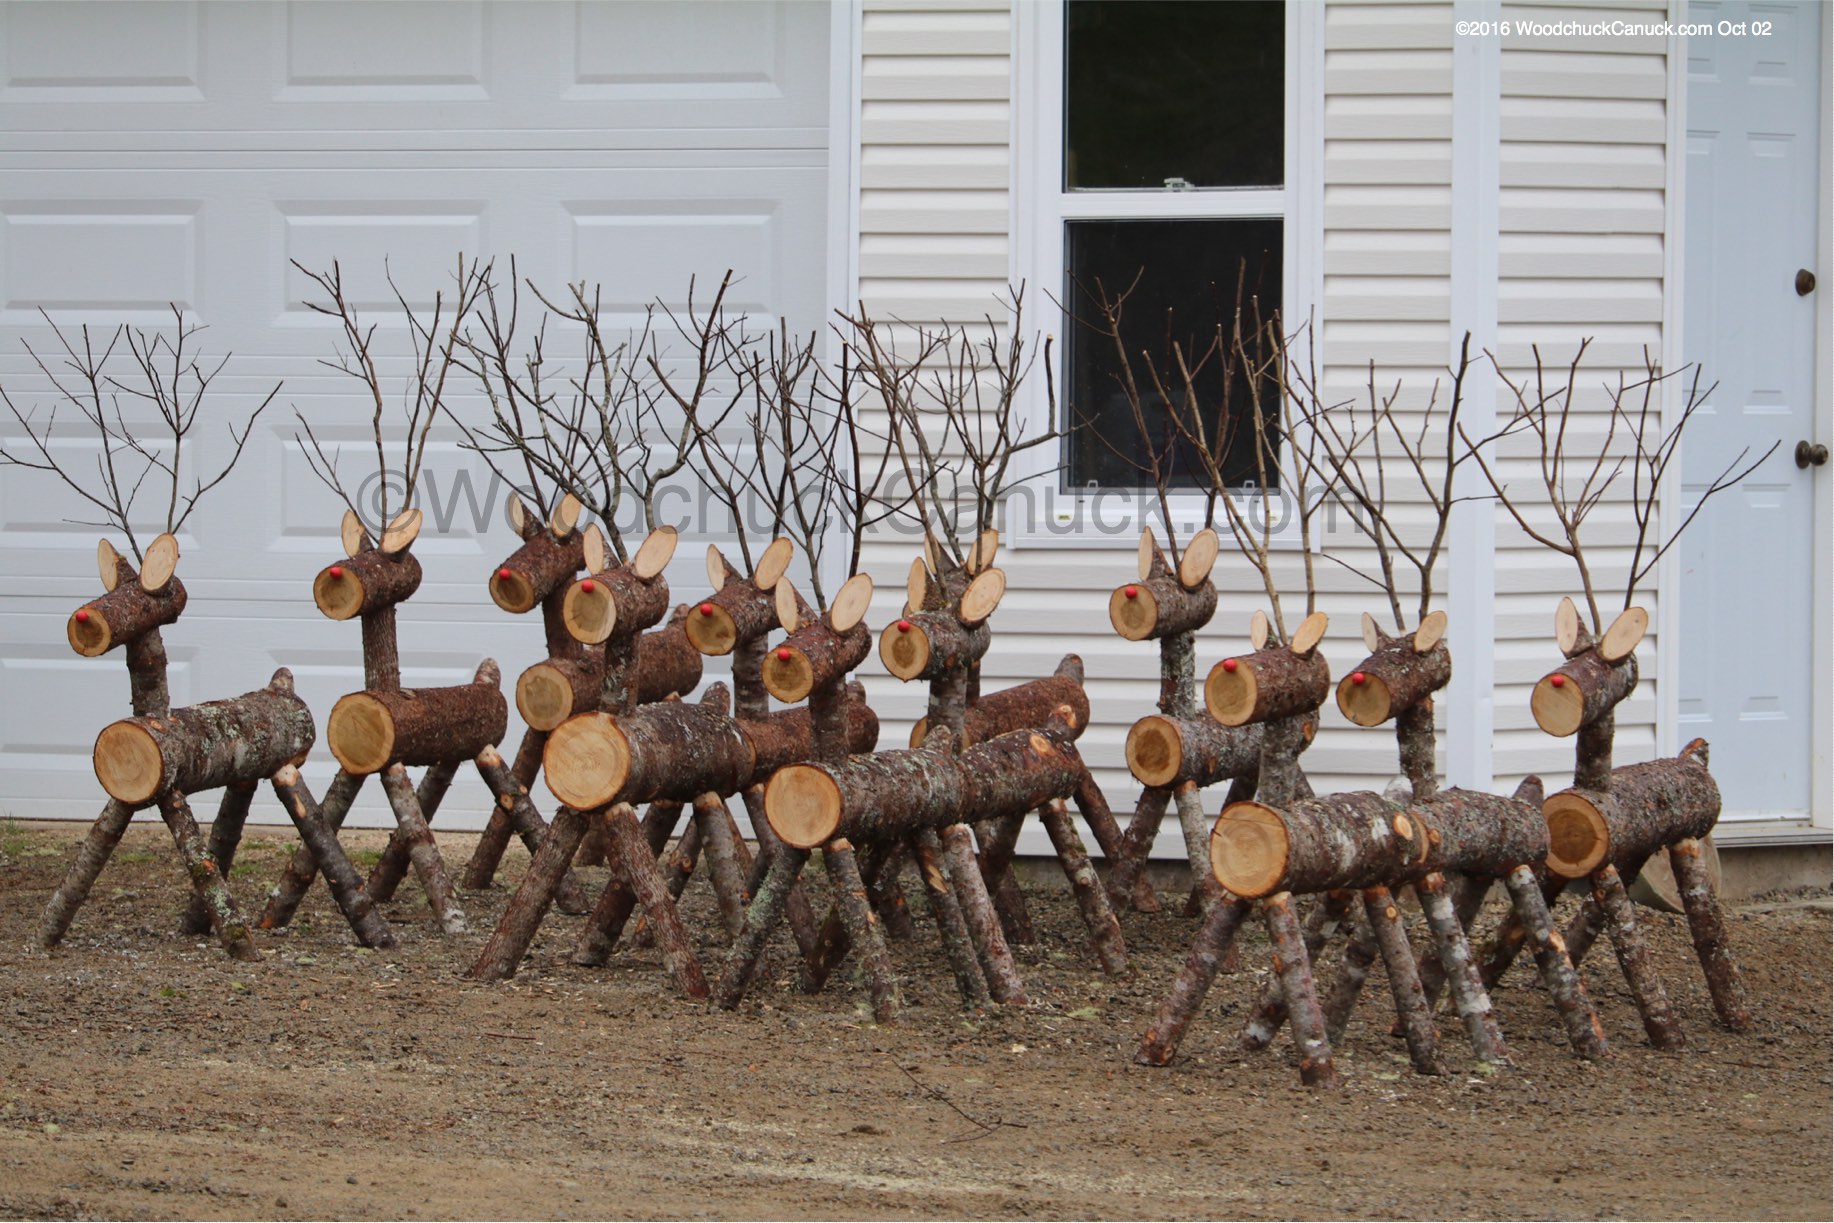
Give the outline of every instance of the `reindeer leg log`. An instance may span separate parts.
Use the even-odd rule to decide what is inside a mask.
[[[1171,791],[1162,788],[1148,787],[1142,791],[1133,817],[1126,831],[1109,872],[1108,887],[1111,904],[1119,910],[1130,906],[1139,913],[1156,913],[1161,908],[1146,876],[1146,861],[1171,798]]]
[[[232,868],[257,782],[231,784],[224,789],[209,839],[209,853],[226,879]],[[211,926],[210,917],[201,898],[194,895],[180,920],[178,929],[181,935],[194,936],[210,932]]]
[[[991,1005],[991,997],[970,938],[937,834],[931,829],[923,829],[913,837],[912,846],[916,856],[919,875],[925,888],[941,941],[964,1005],[972,1009]]]
[[[851,934],[837,899],[830,907],[819,927],[813,947],[805,957],[805,964],[800,983],[802,993],[819,993],[851,947]],[[861,875],[869,890],[874,886],[887,861],[887,847],[882,844],[868,845],[859,864]]]
[[[451,882],[404,765],[396,763],[381,772],[381,780],[397,822],[397,833],[405,846],[409,861],[436,918],[447,935],[467,933],[466,916],[457,902]],[[382,903],[374,888],[376,877],[373,873],[367,891],[373,903]]]
[[[762,962],[767,943],[776,926],[782,922],[789,893],[807,862],[809,852],[786,844],[780,846],[758,886],[753,891],[753,900],[747,911],[744,925],[729,950],[713,1000],[721,1009],[735,1010],[743,998]]]
[[[629,804],[613,805],[601,814],[601,822],[618,868],[644,909],[645,915],[672,981],[683,994],[696,1000],[709,997],[709,988],[693,949],[692,943],[656,866],[656,850],[651,847]]]
[[[1514,962],[1527,940],[1527,933],[1521,919],[1513,908],[1484,948],[1481,978],[1486,989],[1493,989]],[[1546,872],[1537,883],[1544,902],[1550,910],[1568,881]],[[1576,969],[1583,957],[1583,952],[1576,954],[1570,928],[1563,936],[1569,958]],[[1429,1004],[1435,1000],[1429,995]]]
[[[173,789],[159,794],[158,805],[185,865],[197,897],[205,905],[218,938],[232,959],[258,963],[260,956],[223,877],[209,853],[184,795]]]
[[[319,870],[319,863],[309,844],[303,844],[291,856],[279,879],[270,891],[266,907],[256,926],[264,930],[283,928],[289,924]],[[366,780],[365,776],[352,774],[340,768],[327,790],[319,808],[325,827],[334,837],[340,829],[357,794]]]
[[[1341,1040],[1351,1015],[1365,985],[1369,971],[1380,954],[1373,932],[1365,939],[1359,930],[1352,930],[1337,963],[1336,971],[1324,1001],[1327,1023],[1327,1032],[1334,1044]]]
[[[839,837],[823,848],[823,856],[852,945],[859,958],[870,992],[875,1023],[885,1024],[894,1020],[901,1006],[896,980],[876,913],[869,902],[867,886],[861,876],[851,843]]]
[[[1494,882],[1491,878],[1460,875],[1448,881],[1455,913],[1461,926],[1468,934]],[[1428,1007],[1435,1007],[1445,984],[1444,971],[1436,957],[1428,957],[1419,965],[1419,976]],[[1493,983],[1486,981],[1486,989]]]
[[[666,885],[671,895],[679,900],[699,863],[703,845],[701,827],[697,821],[690,821],[662,863],[662,868]]]
[[[1640,1013],[1652,1047],[1675,1052],[1685,1047],[1685,1037],[1672,1011],[1664,986],[1652,962],[1631,902],[1615,867],[1607,863],[1592,875],[1593,898],[1597,900],[1623,973]]]
[[[1253,910],[1250,903],[1226,894],[1211,908],[1194,938],[1190,952],[1155,1019],[1144,1035],[1134,1058],[1137,1065],[1164,1066],[1174,1057],[1185,1030],[1195,1016],[1214,980],[1243,920]]]
[[[1392,894],[1385,887],[1372,887],[1362,891],[1365,912],[1376,942],[1380,949],[1397,1013],[1401,1020],[1413,1068],[1418,1074],[1443,1075],[1446,1069],[1440,1060],[1437,1033],[1422,990],[1414,955]]]
[[[974,826],[979,851],[978,858],[984,884],[995,906],[1009,944],[1030,944],[1036,941],[1028,909],[1011,864],[1018,837],[1023,825],[1024,814],[1020,813],[992,821],[979,821]]]
[[[720,796],[709,793],[696,798],[693,805],[693,822],[700,831],[701,843],[705,847],[710,880],[713,887],[723,923],[729,936],[736,936],[742,925],[749,898],[745,888],[745,876],[738,863],[730,817]]]
[[[571,962],[583,966],[598,966],[604,963],[622,935],[624,928],[639,902],[638,894],[620,866],[621,859],[615,854],[608,858],[611,875],[579,937]],[[682,804],[670,801],[658,801],[650,804],[641,823],[642,838],[649,849],[649,859],[653,868],[679,819]],[[655,939],[651,922],[641,921],[633,940],[645,946]],[[604,830],[607,825],[602,818],[591,822]],[[706,848],[703,840],[698,849]]]
[[[399,823],[391,834],[387,847],[366,881],[366,890],[374,903],[383,904],[390,901],[412,865],[413,834],[405,830]],[[428,827],[452,783],[459,762],[455,760],[429,766],[412,792],[420,827]],[[395,808],[394,794],[389,792],[391,808]],[[425,835],[431,840],[430,827]]]
[[[1204,882],[1213,877],[1209,857],[1209,834],[1215,819],[1205,817],[1199,788],[1193,781],[1179,784],[1174,792],[1174,798],[1185,843],[1193,881],[1185,908],[1185,917],[1195,917],[1202,911],[1205,893]]]
[[[479,752],[474,762],[481,776],[496,799],[491,818],[493,822],[502,814],[506,826],[519,836],[532,858],[547,833],[547,824],[534,807],[525,784],[508,768],[495,747],[489,745]],[[576,915],[588,912],[593,904],[571,872],[562,878],[554,902],[563,914]],[[486,888],[495,872],[496,863],[492,861],[483,876]],[[482,853],[485,847],[481,839],[478,852]],[[500,859],[500,847],[495,854]],[[474,864],[480,859],[474,854]]]
[[[1331,1046],[1326,1033],[1324,1016],[1316,995],[1310,961],[1305,951],[1303,934],[1293,912],[1291,893],[1278,893],[1261,901],[1262,916],[1274,951],[1273,966],[1285,992],[1302,1081],[1307,1087],[1334,1087],[1337,1082]]]
[[[955,824],[941,831],[940,839],[969,931],[994,1001],[1009,1005],[1026,1005],[1028,1000],[1014,960],[976,862],[971,834],[965,825]]]
[[[1105,973],[1114,976],[1128,976],[1129,968],[1120,927],[1081,840],[1062,800],[1055,800],[1039,810],[1039,816],[1052,842],[1065,875],[1070,883],[1089,933],[1091,943]]]
[[[553,900],[557,888],[577,851],[587,825],[587,815],[564,805],[557,809],[549,830],[498,924],[466,976],[474,980],[495,981],[514,976]]]
[[[1443,877],[1435,872],[1416,882],[1415,889],[1433,936],[1458,1013],[1466,1028],[1476,1056],[1482,1061],[1499,1065],[1509,1064],[1508,1052],[1463,930],[1458,923]]]
[[[1690,836],[1668,848],[1671,866],[1679,887],[1694,946],[1708,984],[1717,1017],[1722,1025],[1734,1031],[1747,1031],[1752,1022],[1739,969],[1727,943],[1721,912],[1704,865],[1702,845]]]
[[[380,912],[363,890],[362,879],[344,853],[319,806],[305,786],[297,768],[290,765],[279,770],[272,780],[273,788],[326,881],[327,888],[361,945],[387,951],[396,947],[396,939]]]
[[[884,847],[885,859],[870,889],[874,911],[880,915],[884,937],[905,941],[913,939],[915,934],[907,900],[902,887],[902,876],[907,857],[906,845],[902,840]]]
[[[133,817],[134,808],[111,798],[97,817],[71,865],[44,910],[35,941],[40,950],[49,951],[60,942],[105,865],[119,843]]]
[[[1332,939],[1352,926],[1350,903],[1353,893],[1335,890],[1323,895],[1313,904],[1304,928],[1303,942],[1309,962],[1320,954]],[[1284,988],[1277,978],[1269,980],[1263,988],[1241,1034],[1240,1042],[1244,1051],[1257,1052],[1269,1046],[1289,1015]],[[1334,1013],[1326,1010],[1328,1018]]]
[[[490,888],[514,828],[512,811],[502,804],[499,790],[499,803],[493,810],[460,883],[465,890],[478,891]],[[514,765],[509,771],[526,795],[539,770],[542,749],[548,737],[547,732],[526,728]],[[501,765],[501,758],[494,747],[489,749]],[[577,912],[582,910],[569,909],[563,902],[562,912]]]
[[[1124,835],[1119,827],[1103,792],[1090,771],[1085,765],[1078,779],[1076,790],[1073,797],[1077,810],[1089,827],[1105,859],[1112,865],[1119,860]]]
[[[772,858],[784,845],[770,825],[764,811],[762,786],[750,786],[743,793],[750,824],[760,850],[747,874],[747,891],[754,896]],[[806,962],[815,947],[818,930],[816,919],[806,895],[799,883],[792,887],[786,902],[785,913],[799,950]]]
[[[1555,931],[1541,888],[1528,865],[1517,865],[1504,880],[1537,961],[1545,988],[1565,1023],[1573,1050],[1589,1060],[1600,1060],[1609,1053],[1605,1035],[1582,982],[1569,957],[1564,943]]]

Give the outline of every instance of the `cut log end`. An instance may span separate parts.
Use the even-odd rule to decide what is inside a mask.
[[[107,653],[115,644],[112,631],[105,616],[86,608],[73,613],[67,623],[67,637],[74,651],[84,657],[95,657]]]
[[[819,847],[831,839],[839,827],[843,813],[843,801],[839,786],[826,770],[810,765],[792,764],[777,771],[766,785],[764,802],[766,818],[777,835],[788,845],[805,850]]]
[[[1183,743],[1176,721],[1161,715],[1149,715],[1135,723],[1126,739],[1125,754],[1128,765],[1134,777],[1147,786],[1167,786],[1178,776],[1183,762]]]
[[[1119,635],[1128,640],[1146,640],[1151,637],[1158,623],[1158,602],[1149,587],[1142,583],[1127,585],[1116,589],[1111,596],[1109,607],[1111,623]]]
[[[1549,831],[1549,850],[1546,863],[1549,870],[1562,877],[1572,879],[1585,877],[1605,861],[1610,849],[1609,829],[1603,814],[1595,804],[1578,792],[1564,791],[1547,798],[1542,807]]]
[[[559,801],[581,812],[599,809],[614,800],[628,778],[630,762],[628,743],[611,715],[600,711],[572,717],[553,730],[543,752],[543,772],[550,790]]]
[[[1288,833],[1278,812],[1256,802],[1237,802],[1226,808],[1213,827],[1209,843],[1212,872],[1219,883],[1231,893],[1244,899],[1258,899],[1276,892],[1286,872],[1290,848]]]
[[[326,725],[326,741],[334,756],[345,770],[355,776],[364,776],[379,772],[394,759],[395,731],[393,716],[387,707],[368,692],[357,692],[345,696],[336,703]]]
[[[166,784],[164,763],[157,741],[144,727],[132,721],[119,721],[103,729],[94,744],[93,761],[98,780],[111,797],[130,806],[142,805],[154,799]]]
[[[787,704],[794,704],[807,698],[814,685],[814,670],[809,658],[802,650],[789,646],[782,646],[767,652],[762,668],[762,681],[768,693]]]
[[[931,649],[928,635],[920,625],[907,620],[894,623],[884,630],[880,643],[880,656],[889,673],[902,680],[909,681],[923,674],[929,664]]]
[[[1572,682],[1557,672],[1542,677],[1531,693],[1531,710],[1537,723],[1546,733],[1559,737],[1575,735],[1584,723],[1585,693],[1579,684]]]
[[[704,602],[692,608],[685,623],[685,630],[690,642],[702,655],[723,656],[732,652],[737,642],[737,628],[732,616],[722,607],[712,602]]]
[[[1345,676],[1338,685],[1336,699],[1341,712],[1353,723],[1365,727],[1377,726],[1388,720],[1392,712],[1392,693],[1387,683],[1380,676],[1359,671]],[[1360,675],[1363,682],[1355,682]]]
[[[488,583],[488,590],[493,601],[504,611],[514,614],[523,614],[531,610],[537,601],[534,588],[525,575],[506,567],[494,571]]]
[[[1238,726],[1248,724],[1256,706],[1259,685],[1252,665],[1248,660],[1238,658],[1219,662],[1211,671],[1205,682],[1205,703],[1212,717],[1225,726]],[[1232,669],[1229,665],[1230,661],[1236,664]]]
[[[563,598],[562,618],[567,631],[574,639],[586,644],[600,644],[609,639],[616,627],[618,618],[617,603],[608,584],[602,580],[583,579],[572,583]],[[591,589],[586,587],[591,580]]]
[[[321,571],[314,580],[313,593],[315,604],[326,617],[335,621],[343,621],[356,617],[362,610],[365,599],[365,587],[361,578],[350,566],[332,565]]]
[[[574,694],[573,686],[568,677],[550,663],[539,663],[526,670],[517,681],[516,702],[519,713],[530,727],[539,731],[552,731],[567,720],[573,712]]]

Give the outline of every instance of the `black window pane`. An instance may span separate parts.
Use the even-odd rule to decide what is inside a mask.
[[[1199,187],[1277,186],[1283,184],[1285,5],[1278,0],[1069,0],[1066,12],[1065,104],[1066,108],[1065,189],[1163,189],[1171,178]]]
[[[1209,483],[1190,446],[1176,435],[1162,402],[1152,395],[1148,361],[1163,371],[1166,385],[1175,386],[1175,344],[1193,366],[1211,349],[1219,330],[1230,335],[1240,282],[1245,303],[1271,322],[1281,308],[1282,220],[1260,218],[1144,221],[1079,221],[1066,224],[1070,281],[1064,298],[1082,324],[1069,328],[1065,429],[1068,434],[1066,476],[1070,487],[1141,488],[1152,484],[1143,467],[1149,446],[1169,457],[1175,487],[1193,487]],[[1221,356],[1213,352],[1196,372],[1197,401],[1210,420],[1227,405],[1231,441],[1222,468],[1231,487],[1247,482],[1255,475],[1248,383],[1236,376],[1225,399]],[[1120,329],[1149,427],[1144,441],[1136,424],[1113,340],[1088,324],[1099,318],[1097,302],[1104,292],[1110,299],[1126,293]],[[1263,419],[1272,419],[1276,391],[1262,382]]]

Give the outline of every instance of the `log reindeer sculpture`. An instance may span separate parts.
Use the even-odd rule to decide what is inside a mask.
[[[1739,483],[1769,457],[1779,443],[1749,462],[1748,448],[1732,457],[1670,530],[1662,519],[1659,495],[1687,425],[1708,398],[1697,366],[1667,372],[1650,360],[1640,379],[1621,375],[1605,385],[1607,440],[1594,455],[1571,453],[1586,343],[1581,343],[1565,370],[1549,370],[1539,359],[1527,376],[1515,376],[1491,359],[1515,406],[1498,431],[1485,439],[1463,438],[1503,506],[1530,538],[1574,560],[1587,608],[1589,628],[1569,598],[1556,611],[1556,641],[1566,661],[1535,684],[1530,705],[1538,724],[1551,735],[1576,737],[1574,786],[1547,798],[1549,893],[1570,879],[1588,879],[1592,893],[1566,930],[1565,943],[1574,962],[1582,959],[1600,932],[1608,932],[1653,1047],[1678,1050],[1685,1040],[1652,964],[1625,889],[1651,856],[1667,849],[1718,1020],[1736,1031],[1749,1026],[1750,1012],[1701,855],[1701,840],[1717,822],[1721,796],[1707,768],[1707,743],[1696,739],[1674,757],[1613,768],[1614,710],[1637,685],[1636,649],[1647,628],[1648,614],[1635,604],[1638,590],[1712,496]],[[1606,628],[1595,589],[1596,565],[1586,557],[1586,520],[1627,470],[1630,476],[1628,504],[1636,531],[1625,575],[1623,610]],[[1517,434],[1533,442],[1544,502],[1533,514],[1486,453],[1490,445]],[[1523,943],[1524,923],[1512,920],[1501,932],[1484,971],[1490,981],[1501,976]],[[1669,383],[1685,381],[1685,395],[1665,412],[1662,405]]]

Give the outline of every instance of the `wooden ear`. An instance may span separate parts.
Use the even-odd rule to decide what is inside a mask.
[[[1155,571],[1163,562],[1153,529],[1149,524],[1142,531],[1137,554],[1137,570],[1139,580],[1145,581],[1152,577]]]
[[[1442,611],[1435,611],[1430,613],[1423,619],[1414,636],[1413,647],[1416,653],[1424,653],[1432,649],[1444,636],[1447,625],[1447,614]]]
[[[563,496],[550,515],[548,523],[550,532],[558,539],[566,538],[578,523],[583,507],[578,498],[570,492]]]
[[[631,570],[635,576],[646,581],[653,579],[664,570],[675,552],[679,538],[675,526],[663,525],[652,530],[639,547],[631,562]]]
[[[929,573],[923,557],[914,558],[907,578],[906,593],[906,613],[911,614],[925,610],[925,606],[929,585]]]
[[[1315,649],[1324,636],[1328,623],[1328,616],[1323,612],[1313,612],[1304,619],[1295,631],[1289,644],[1289,649],[1296,655],[1308,655]]]
[[[1178,579],[1181,586],[1188,590],[1194,589],[1203,584],[1209,577],[1219,552],[1219,539],[1214,529],[1206,527],[1195,535],[1185,548],[1178,567]]]
[[[793,558],[795,549],[792,541],[779,536],[771,542],[760,556],[753,574],[753,582],[759,590],[769,590],[777,585]]]
[[[1371,653],[1378,651],[1382,644],[1382,633],[1372,613],[1364,612],[1361,618],[1361,626],[1362,638],[1367,650]]]
[[[1625,609],[1606,630],[1597,647],[1598,655],[1607,662],[1616,663],[1627,657],[1635,650],[1647,631],[1648,617],[1646,610],[1640,607],[1631,607]]]
[[[583,531],[582,548],[586,573],[602,573],[607,567],[609,555],[608,544],[598,523],[592,523]]]
[[[829,616],[830,626],[837,632],[846,632],[862,621],[870,603],[874,589],[872,580],[868,574],[861,573],[851,576],[837,593],[830,607]]]
[[[1271,624],[1265,612],[1258,610],[1252,614],[1249,635],[1251,644],[1256,651],[1265,647],[1271,633]]]
[[[340,542],[347,556],[353,558],[368,547],[370,542],[369,535],[358,514],[352,509],[346,509],[340,525]]]
[[[98,572],[104,592],[112,592],[119,583],[121,558],[118,552],[105,537],[98,542],[97,555]]]
[[[416,508],[410,508],[397,515],[384,531],[379,547],[384,554],[393,555],[403,552],[413,544],[421,530],[423,519],[422,512]]]
[[[174,574],[179,555],[178,541],[171,533],[161,533],[146,549],[139,577],[139,584],[144,592],[156,593],[166,588]]]
[[[780,579],[774,586],[774,599],[776,612],[780,624],[788,633],[794,633],[799,626],[798,600],[792,583],[785,579]]]
[[[1570,657],[1578,642],[1580,630],[1580,619],[1576,606],[1570,597],[1563,597],[1557,608],[1555,618],[1556,643],[1562,654]]]
[[[962,596],[958,617],[969,626],[977,625],[988,618],[997,607],[1003,596],[1006,586],[1006,579],[1003,571],[997,568],[990,568],[972,580]]]
[[[730,571],[730,566],[717,546],[709,544],[706,556],[706,571],[712,591],[716,593],[724,587]]]
[[[526,535],[529,516],[524,504],[516,493],[510,492],[507,507],[508,518],[513,530],[519,535]]]
[[[992,565],[996,557],[1001,536],[997,529],[989,528],[981,533],[971,551],[968,561],[968,570],[971,575],[981,573]]]

